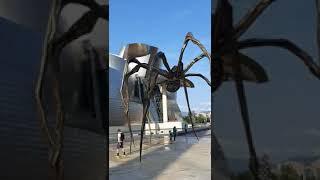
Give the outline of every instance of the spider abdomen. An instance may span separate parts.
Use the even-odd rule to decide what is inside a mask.
[[[169,81],[166,83],[166,87],[167,91],[172,92],[176,92],[180,87],[180,80],[172,80],[174,81]]]

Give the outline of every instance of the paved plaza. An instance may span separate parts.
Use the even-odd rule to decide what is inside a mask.
[[[197,133],[200,138],[198,142],[192,133],[180,136],[177,136],[176,142],[171,144],[165,145],[156,139],[151,143],[157,144],[148,147],[146,142],[141,164],[139,161],[139,154],[137,150],[137,144],[134,153],[125,157],[121,157],[120,159],[114,157],[114,151],[109,151],[109,179],[114,180],[144,180],[150,179],[163,180],[172,179],[195,180],[207,180],[211,179],[211,166],[210,145],[211,141],[210,131],[202,131]],[[112,145],[108,149],[115,149]]]

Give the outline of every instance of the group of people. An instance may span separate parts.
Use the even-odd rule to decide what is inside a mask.
[[[121,129],[118,129],[117,140],[117,157],[119,157],[120,156],[119,151],[121,149],[123,153],[124,157],[125,156],[125,152],[124,145],[125,136],[123,132],[122,133]],[[170,139],[170,143],[172,143],[172,139],[174,141],[176,140],[177,130],[176,125],[175,127],[174,125],[172,133],[170,130],[169,133]],[[187,125],[185,125],[185,133],[187,133]]]

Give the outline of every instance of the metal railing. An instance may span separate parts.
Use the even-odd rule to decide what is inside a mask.
[[[155,131],[159,132],[164,131],[173,131],[173,128],[165,128],[161,129],[151,129],[151,131]],[[209,129],[210,125],[209,126],[207,125],[203,126],[196,126],[194,127],[195,131],[197,129],[204,128],[208,127]],[[135,132],[139,133],[139,136],[141,131],[142,130],[132,130],[132,133],[136,133]],[[176,128],[178,132],[180,129],[180,131],[184,131],[186,129],[184,128]],[[131,133],[128,131],[122,131],[123,133],[127,134]],[[111,135],[117,134],[117,132],[113,132],[115,133],[109,133],[109,137]],[[188,128],[190,127],[187,128],[188,132],[193,130],[191,129],[193,128]],[[145,130],[145,133],[149,131],[150,131],[147,127]]]
[[[173,128],[166,128],[162,129],[151,129],[151,134],[152,138],[164,138],[162,137],[169,134],[166,132],[170,131],[173,132]],[[115,133],[109,133],[109,143],[113,143],[117,142],[117,132],[113,132]],[[198,131],[210,129],[211,126],[209,125],[198,125],[194,127],[195,131]],[[139,139],[141,135],[141,130],[132,130],[132,131],[134,138],[135,139]],[[177,134],[178,136],[184,134],[185,134],[185,128],[176,128],[177,130]],[[130,137],[130,132],[128,131],[122,131],[125,135],[126,142],[127,141],[129,141]],[[145,139],[149,138],[150,134],[150,130],[149,129],[145,129],[144,138]],[[192,128],[187,128],[187,133],[193,133]]]

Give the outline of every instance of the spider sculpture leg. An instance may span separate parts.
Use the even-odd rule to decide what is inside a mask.
[[[87,7],[97,12],[106,11],[108,11],[108,8],[104,6],[100,6],[95,0],[63,0],[62,5],[63,6],[67,6],[65,5],[71,4],[73,3],[82,5]],[[103,17],[104,15],[107,19],[107,16],[105,16],[109,13],[101,13],[104,14]]]
[[[56,51],[60,51],[68,44],[74,40],[86,34],[90,33],[93,29],[95,25],[99,18],[97,12],[91,11],[86,12],[81,18],[72,25],[67,32],[66,32],[58,38],[56,39],[52,42],[57,49],[58,50],[54,49]]]
[[[216,1],[216,5],[215,12],[211,14],[211,24],[213,25],[212,32],[213,36],[212,38],[213,48],[212,46],[213,51],[216,51],[217,47],[219,47],[219,42],[220,36],[219,36],[221,32],[220,33],[221,26],[222,20],[221,22],[222,17],[220,12],[221,10],[221,6],[223,2],[224,1],[218,0]]]
[[[146,89],[146,95],[143,96],[143,101],[142,99],[143,105],[143,114],[141,130],[140,143],[140,161],[141,163],[142,155],[142,154],[143,135],[144,135],[146,121],[148,120],[150,131],[150,138],[151,136],[151,132],[150,123],[147,117],[147,115],[150,105],[150,100],[153,95],[153,90],[156,84],[157,79],[158,75],[156,72],[155,76],[152,76],[152,73],[148,73],[151,75],[146,78],[147,85]],[[151,142],[151,139],[150,140]]]
[[[152,73],[151,76],[152,80],[153,79],[151,83],[150,81],[150,90],[151,92],[150,99],[154,98],[156,86],[157,86],[157,82],[159,74],[155,72],[156,73]],[[152,136],[151,129],[150,125],[149,123],[150,135],[150,145],[151,143],[151,134]],[[150,121],[147,122],[150,123]]]
[[[314,62],[312,58],[308,53],[301,49],[293,43],[287,40],[283,39],[246,39],[248,40],[240,41],[238,47],[240,49],[254,47],[269,46],[273,46],[282,48],[286,49],[295,55],[304,62],[304,63],[315,76],[319,79],[320,77],[320,69],[318,65]],[[239,85],[239,91],[241,91],[241,86],[244,86],[240,84]],[[243,93],[245,92],[241,92],[239,93]],[[241,98],[244,99],[244,97]],[[243,101],[242,104],[244,103]]]
[[[140,158],[140,162],[141,162],[142,154],[143,134],[144,135],[145,126],[147,118],[147,114],[149,109],[150,104],[150,100],[153,94],[153,91],[157,81],[157,78],[159,74],[164,76],[168,78],[169,77],[168,72],[165,71],[157,68],[152,65],[153,64],[140,63],[137,59],[133,58],[134,59],[130,59],[128,63],[134,62],[138,65],[135,67],[141,67],[146,69],[147,70],[145,79],[147,80],[145,81],[147,85],[145,89],[146,89],[146,95],[143,95],[142,103],[143,107],[142,123],[140,135],[140,155],[139,153]],[[148,121],[150,132],[150,144],[151,142],[151,129],[149,119]],[[170,66],[167,63],[166,67]],[[156,54],[159,55],[159,54],[160,53]]]
[[[129,116],[129,98],[130,100],[128,89],[128,80],[130,76],[131,75],[136,72],[138,72],[139,68],[140,67],[136,67],[132,69],[130,73],[124,75],[123,80],[122,86],[120,92],[124,108],[125,119],[128,124],[129,131],[130,135],[130,153],[131,155],[132,144],[134,144],[134,140],[131,125],[131,120]],[[126,62],[126,67],[128,67],[128,65]]]
[[[246,137],[248,145],[250,156],[250,162],[249,166],[252,173],[256,180],[260,180],[258,172],[259,170],[259,165],[256,153],[254,146],[252,135],[250,127],[250,123],[248,109],[245,94],[245,92],[242,79],[240,78],[241,70],[240,64],[239,61],[234,61],[234,65],[233,67],[235,70],[235,83],[237,91],[240,106],[241,112],[241,114],[245,130]],[[235,53],[235,57],[237,57],[239,53]],[[236,58],[234,59],[239,59],[237,58]]]
[[[188,87],[184,86],[184,90],[186,98],[188,108],[189,114],[188,112],[190,120],[192,125],[192,129],[194,133],[194,134],[196,137],[198,141],[199,139],[194,129],[193,117],[190,106],[189,101],[188,95],[187,88]]]
[[[146,118],[148,122],[149,132],[150,133],[149,136],[149,143],[151,146],[152,142],[152,136],[151,123],[149,118],[147,118],[148,115],[149,117],[149,111],[148,113],[147,111]]]
[[[250,155],[250,167],[251,171],[255,177],[257,179],[258,179],[258,175],[259,165],[256,153],[254,146],[252,135],[250,127],[250,122],[248,113],[248,109],[245,95],[245,91],[242,80],[238,81],[236,81],[236,85],[238,97],[240,105],[242,118],[243,122],[245,128],[246,136],[248,143]]]
[[[203,53],[196,57],[187,67],[183,72],[185,74],[192,66],[194,64],[204,57],[207,57],[211,63],[211,57],[210,55],[205,48],[198,40],[194,38],[192,34],[190,32],[186,34],[185,40],[183,46],[180,53],[179,60],[178,64],[182,63],[182,59],[184,51],[190,39],[194,44],[196,44],[201,49]],[[194,130],[194,126],[192,118],[193,117],[191,111],[190,107],[189,102],[186,84],[187,79],[184,78],[183,82],[184,84],[184,89],[187,101],[189,112],[189,116],[192,124],[192,128],[194,133],[198,140],[200,140],[199,139]]]
[[[141,67],[143,68],[147,68],[146,67],[141,65],[145,65],[147,64],[143,64],[136,60],[128,60],[126,64],[123,80],[123,82],[120,91],[121,96],[124,108],[125,118],[126,122],[128,122],[128,126],[130,134],[130,139],[131,137],[130,144],[130,154],[131,152],[132,146],[132,142],[134,145],[134,140],[131,125],[131,120],[129,117],[129,101],[130,99],[128,89],[128,81],[130,76],[135,73],[138,72]],[[127,69],[130,63],[133,63],[131,62],[139,63],[129,72],[127,72]]]
[[[222,70],[223,70],[222,66],[222,62],[216,60],[218,58],[214,58],[215,60],[214,62],[213,60],[213,72],[215,85],[214,86],[214,91],[216,90],[218,86],[222,83]],[[203,53],[198,56],[184,69],[184,73],[186,73],[193,65],[206,56]],[[185,77],[190,76],[198,76],[202,78],[211,86],[211,84],[209,80],[202,75],[198,74],[194,74],[190,73],[192,74],[185,75]]]
[[[165,54],[162,52],[158,52],[157,55],[158,58],[162,59],[162,61],[168,72],[172,72],[167,60]]]
[[[235,27],[235,31],[234,38],[237,39],[244,33],[247,31],[247,30],[254,22],[263,12],[268,6],[276,0],[260,0],[259,3],[244,16]]]
[[[36,87],[35,92],[35,96],[40,116],[41,127],[48,141],[49,145],[49,160],[56,179],[61,179],[63,176],[63,169],[61,157],[62,140],[63,132],[63,108],[61,103],[59,82],[57,70],[57,66],[52,66],[57,63],[53,62],[59,53],[55,53],[50,45],[53,39],[56,32],[56,28],[58,23],[59,12],[61,7],[59,3],[56,1],[51,8],[51,14],[49,17],[46,37],[41,60],[41,64]],[[51,68],[53,71],[53,94],[55,98],[56,102],[57,116],[55,131],[57,133],[52,135],[49,130],[45,113],[43,109],[42,97],[41,96],[44,80],[44,75],[48,68]],[[50,66],[47,65],[50,61]]]
[[[148,69],[150,73],[147,73],[148,75],[145,80],[146,80],[146,97],[145,95],[141,96],[143,97],[142,103],[143,101],[143,115],[141,131],[140,142],[140,161],[141,163],[142,153],[142,148],[143,138],[145,127],[146,120],[148,120],[148,122],[150,133],[149,143],[151,144],[151,128],[149,118],[147,118],[147,116],[150,104],[150,100],[151,98],[154,94],[154,90],[157,83],[157,79],[159,74],[157,71],[152,71],[152,64],[151,66],[150,64]]]
[[[188,73],[190,74],[186,74],[185,77],[192,76],[199,77],[206,81],[206,82],[211,88],[211,81],[210,83],[209,79],[207,79],[204,75],[197,73]]]
[[[138,66],[143,68],[147,70],[148,71],[153,71],[162,76],[167,77],[165,78],[170,78],[170,77],[167,71],[157,68],[146,63],[142,63],[137,60],[138,59],[132,58],[134,59],[131,59],[127,62],[130,63],[136,63],[137,65]]]
[[[142,103],[143,107],[142,122],[140,136],[140,150],[139,154],[140,162],[141,162],[142,155],[142,151],[143,137],[146,123],[148,110],[149,110],[150,102],[151,92],[149,86],[150,88],[150,79],[146,82],[148,82],[148,86],[146,91],[147,93],[147,94],[143,96]],[[151,132],[150,130],[150,134],[151,136]],[[150,126],[149,127],[150,129]]]
[[[172,70],[171,70],[165,55],[164,53],[160,51],[160,53],[159,51],[156,55],[156,59],[159,59],[159,57],[162,61],[168,72],[172,72]],[[148,120],[148,124],[150,132],[149,141],[150,145],[151,143],[151,137],[152,139],[151,134],[152,136],[150,122],[149,118],[147,118]],[[156,82],[158,75],[157,73],[156,76],[153,78],[155,79],[154,82]],[[143,100],[144,95],[142,94],[141,96]],[[157,84],[153,84],[154,87]],[[151,70],[150,67],[149,70]]]
[[[35,95],[39,111],[41,122],[41,126],[47,137],[49,143],[50,155],[50,164],[54,167],[55,171],[56,178],[60,179],[63,178],[63,169],[61,156],[61,150],[63,145],[62,141],[63,137],[64,118],[63,111],[63,105],[61,99],[61,92],[59,73],[59,62],[58,62],[62,49],[68,44],[79,37],[92,31],[94,25],[99,17],[106,19],[107,6],[101,6],[98,13],[96,8],[96,10],[92,10],[87,13],[83,16],[65,33],[59,38],[55,39],[57,25],[59,16],[64,5],[63,2],[65,1],[54,1],[49,19],[47,30],[46,41],[45,45],[43,49],[43,53],[41,61],[40,71],[35,92]],[[56,100],[57,118],[55,130],[56,133],[54,137],[50,134],[45,115],[42,102],[41,93],[44,79],[44,75],[48,67],[48,63],[52,69],[54,74],[53,84],[54,86],[53,90],[54,96]]]
[[[210,67],[213,69],[212,79],[213,83],[213,92],[214,92],[222,85],[224,76],[224,72],[223,63],[221,59],[216,57],[212,58],[214,59],[212,64],[214,64]]]
[[[143,139],[145,127],[147,117],[146,116],[150,105],[150,101],[149,96],[148,94],[145,99],[143,101],[143,114],[142,123],[140,135],[141,135],[140,138],[140,154],[139,159],[140,157],[140,161],[141,163],[142,153],[142,149]]]
[[[143,103],[143,101],[145,97],[145,93],[146,95],[147,93],[145,89],[147,88],[139,76],[137,79],[139,84],[140,90],[140,94],[142,105]],[[151,131],[151,126],[149,118],[148,119],[147,117],[149,130],[150,134],[149,139],[149,144],[151,145],[152,134]],[[148,116],[149,115],[148,111],[146,116]]]
[[[192,116],[193,118],[189,104],[188,93],[187,95],[187,90],[185,89],[185,90],[187,101],[188,106],[189,110],[189,117],[191,121],[192,127],[192,129],[194,133],[198,140],[199,140],[194,129],[194,126]],[[190,87],[193,88],[194,86],[194,84],[189,80],[185,78],[184,78],[182,82],[181,80],[181,86],[183,86],[185,88]],[[169,80],[164,80],[162,81],[157,83],[158,85],[162,85],[167,83],[168,81]]]
[[[319,0],[317,0],[315,1],[316,5],[316,14],[317,14],[316,16],[317,20],[316,25],[317,23],[317,37],[318,53],[318,60],[319,62],[317,63],[320,63],[320,4]]]
[[[54,146],[54,142],[53,138],[50,133],[48,128],[46,116],[42,102],[42,94],[41,96],[44,80],[44,76],[47,69],[48,60],[47,55],[47,48],[43,48],[43,50],[38,78],[35,90],[35,96],[38,109],[40,117],[40,124],[41,128],[46,135],[46,137],[50,147]],[[46,35],[45,40],[45,44],[48,44],[51,40],[53,36],[52,36],[55,32],[55,28],[51,28],[56,25],[56,21],[54,20],[58,17],[53,17],[56,9],[54,5],[51,9],[51,14],[49,17]]]
[[[211,71],[213,72],[212,76],[213,86],[213,92],[214,92],[220,87],[223,82],[223,79],[224,71],[222,59],[220,57],[220,52],[224,45],[226,40],[227,39],[233,36],[233,18],[232,7],[228,0],[217,0],[216,3],[215,13],[212,13],[212,18],[211,18],[213,26],[212,48],[213,54],[212,59],[213,57],[213,62],[211,65]]]
[[[207,56],[203,53],[201,54],[194,59],[187,67],[184,71],[184,72],[188,71],[191,67],[191,66],[204,57],[206,57]],[[190,112],[189,114],[191,119],[193,131],[195,135],[197,138],[198,140],[198,138],[194,130],[193,122],[192,120],[192,116],[189,103],[188,95],[186,90],[187,89],[185,89],[187,101],[188,102],[189,112]],[[210,87],[211,85],[211,84],[209,80],[204,76],[200,74],[191,74],[193,73],[186,75],[188,76],[198,76],[205,80],[208,84]],[[186,84],[188,84],[188,86],[193,87],[194,87],[193,83],[189,80],[188,79],[184,79],[183,83],[182,85],[186,88]],[[163,81],[158,83],[159,84],[164,84],[168,81],[166,80]]]
[[[54,82],[53,90],[56,101],[56,115],[57,113],[56,122],[56,128],[55,126],[56,132],[56,140],[56,144],[53,150],[51,158],[51,164],[53,167],[57,166],[56,171],[56,173],[59,177],[60,180],[63,176],[62,153],[61,151],[63,146],[63,140],[64,120],[64,108],[62,103],[61,94],[60,77],[59,79],[58,74],[56,74],[54,78]]]
[[[144,89],[148,89],[147,88],[143,82],[141,80],[140,83],[141,81],[141,86],[142,88],[140,92],[141,92],[141,96],[142,104],[144,99],[145,98],[145,94],[149,93]],[[151,127],[150,120],[151,119],[147,118],[148,122],[149,132],[150,132],[149,139],[149,144],[151,145],[152,136]],[[146,116],[150,115],[149,114],[149,112],[147,112]],[[140,81],[140,78],[139,79]]]
[[[190,62],[188,66],[187,64],[187,66],[184,70],[184,74],[185,73],[197,62],[203,58],[206,57],[204,53],[203,53],[199,55]]]
[[[124,108],[125,118],[126,122],[128,122],[128,126],[130,134],[130,153],[131,155],[132,143],[134,144],[134,140],[131,125],[131,120],[129,116],[129,101],[130,99],[128,89],[128,81],[130,76],[135,73],[138,72],[141,67],[141,65],[138,65],[133,68],[130,72],[126,73],[128,66],[130,62],[134,62],[132,60],[128,60],[130,61],[127,61],[122,85],[120,92]]]
[[[238,44],[238,48],[241,49],[249,48],[253,47],[272,46],[278,47],[286,49],[301,59],[304,63],[314,75],[318,78],[320,78],[320,70],[319,66],[315,63],[310,55],[306,52],[288,40],[284,39],[249,39],[241,41]]]
[[[185,38],[182,49],[181,50],[178,63],[182,63],[182,59],[183,57],[184,51],[187,45],[190,40],[200,48],[203,53],[209,60],[210,61],[211,61],[211,57],[209,53],[208,53],[206,49],[200,42],[201,41],[199,41],[193,37],[192,33],[188,32]]]

